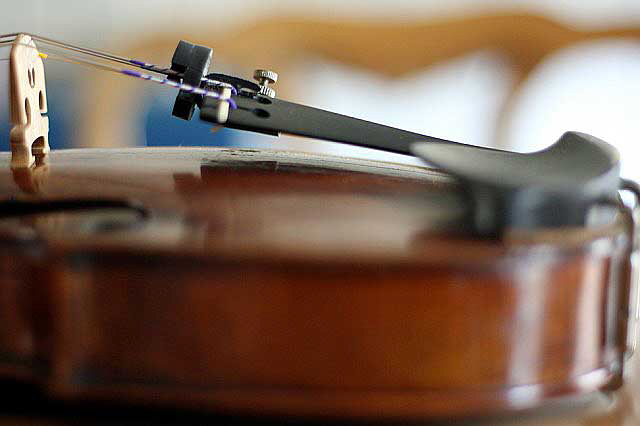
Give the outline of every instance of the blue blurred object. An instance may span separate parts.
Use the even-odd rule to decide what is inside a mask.
[[[166,91],[146,96],[144,102],[146,109],[144,115],[146,146],[226,146],[231,145],[234,138],[234,133],[231,129],[222,128],[212,133],[212,124],[201,121],[197,118],[197,110],[192,120],[186,121],[173,117],[171,113],[175,96],[172,92],[168,96]]]
[[[234,131],[227,129],[221,129],[215,133],[211,132],[212,125],[201,121],[196,117],[187,122],[171,116],[174,97],[172,92],[162,91],[155,93],[151,91],[142,101],[142,112],[137,116],[130,119],[137,120],[144,131],[145,140],[139,141],[138,145],[157,146],[227,146],[232,144],[234,138]],[[47,87],[50,127],[49,135],[50,147],[54,149],[72,148],[82,146],[78,142],[76,108],[73,104],[75,100],[73,94],[76,88],[73,80],[66,78],[48,78]],[[9,119],[9,112],[7,111],[0,120],[0,150],[9,150],[9,134],[11,126]]]
[[[47,96],[49,123],[49,140],[51,149],[69,148],[73,139],[73,115],[72,110],[68,107],[70,100],[68,94],[72,88],[72,83],[66,80],[53,79],[52,81],[48,79],[47,84]],[[0,150],[5,151],[9,150],[11,122],[10,121],[9,111],[6,111],[0,121]]]
[[[5,151],[9,150],[9,140],[10,124],[7,116],[6,120],[3,113],[3,117],[0,121],[0,151]]]

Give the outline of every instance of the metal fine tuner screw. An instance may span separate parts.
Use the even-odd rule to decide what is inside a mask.
[[[263,95],[268,97],[275,98],[276,94],[275,90],[267,86],[270,84],[275,84],[278,78],[278,74],[274,71],[261,69],[254,70],[254,78],[259,83],[260,87],[259,93]]]

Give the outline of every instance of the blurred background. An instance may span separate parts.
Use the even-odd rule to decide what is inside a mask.
[[[163,65],[168,64],[179,38],[215,48],[212,70],[250,78],[255,68],[269,68],[279,72],[278,97],[438,137],[474,144],[529,151],[550,145],[566,130],[584,131],[612,143],[622,152],[624,176],[639,179],[638,154],[640,79],[640,2],[636,0],[460,0],[456,1],[414,0],[231,1],[227,0],[142,1],[26,0],[2,3],[0,33],[26,31]],[[361,156],[411,162],[415,159],[288,137],[275,138],[225,129],[213,133],[209,124],[194,119],[189,123],[170,117],[175,90],[113,74],[46,60],[51,148],[106,146],[259,146]],[[8,47],[0,51],[0,149],[8,150]]]

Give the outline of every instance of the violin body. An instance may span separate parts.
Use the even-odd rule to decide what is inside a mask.
[[[538,407],[561,397],[578,396],[622,386],[629,315],[629,229],[619,217],[593,226],[509,233],[499,238],[481,238],[466,229],[468,213],[462,188],[446,174],[430,168],[290,152],[232,149],[147,149],[51,151],[47,162],[30,169],[10,170],[8,153],[0,155],[0,282],[0,371],[5,376],[35,382],[57,399],[94,400],[183,407],[229,413],[362,418],[443,418],[475,416]]]

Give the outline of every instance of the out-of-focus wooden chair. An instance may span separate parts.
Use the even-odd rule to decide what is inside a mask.
[[[496,130],[508,119],[519,88],[532,70],[548,56],[575,43],[606,38],[640,38],[640,28],[622,28],[593,31],[576,29],[547,18],[531,14],[504,14],[441,20],[423,23],[397,24],[354,22],[333,22],[278,18],[260,22],[246,28],[224,33],[196,34],[185,28],[183,33],[159,34],[134,46],[118,46],[114,50],[132,57],[164,64],[171,55],[178,39],[187,39],[193,42],[214,47],[215,61],[235,66],[249,76],[253,66],[270,68],[287,74],[289,80],[297,64],[310,55],[317,55],[357,67],[361,67],[394,78],[428,67],[436,63],[482,49],[490,49],[503,53],[515,76],[511,93],[504,102]],[[127,146],[137,143],[134,139],[139,133],[130,119],[139,106],[135,100],[141,92],[143,85],[106,73],[88,82],[84,97],[92,107],[81,108],[85,115],[79,121],[81,139],[77,142],[83,146]],[[291,97],[291,86],[279,82],[278,96]]]

